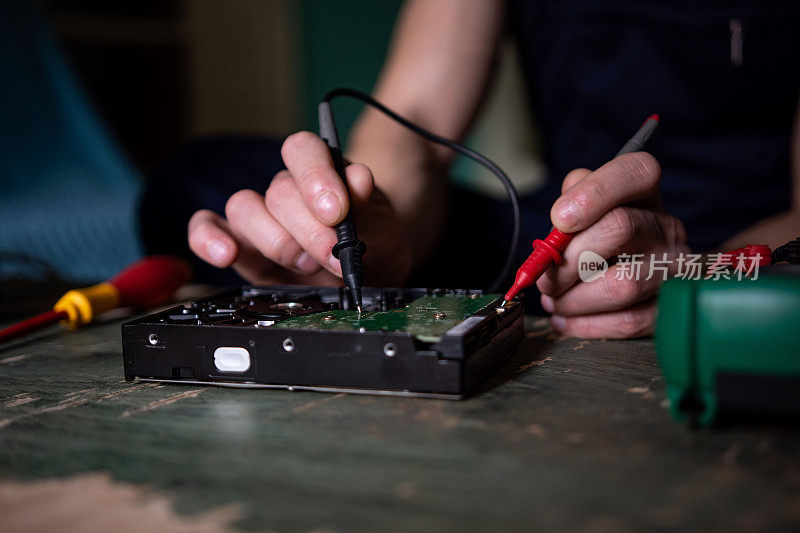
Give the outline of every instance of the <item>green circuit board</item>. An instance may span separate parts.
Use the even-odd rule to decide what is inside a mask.
[[[334,310],[290,318],[274,324],[275,328],[322,330],[354,330],[377,331],[408,332],[422,339],[431,340],[437,339],[446,332],[475,313],[493,304],[498,305],[503,296],[496,294],[487,295],[454,295],[426,296],[416,299],[405,307],[386,311],[365,311],[359,316],[358,311]]]

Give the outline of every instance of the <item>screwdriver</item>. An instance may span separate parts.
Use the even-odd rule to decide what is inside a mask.
[[[575,234],[563,232],[554,227],[544,240],[537,239],[533,241],[533,251],[517,272],[514,283],[505,295],[501,306],[504,306],[515,297],[524,289],[534,284],[550,266],[560,264],[562,260],[562,254]],[[639,129],[623,146],[615,156],[615,158],[628,153],[642,150],[647,141],[657,128],[660,120],[659,115],[653,114],[647,118]]]
[[[190,280],[191,269],[185,261],[171,256],[149,256],[131,265],[109,280],[89,287],[70,290],[59,299],[51,310],[0,330],[0,343],[14,339],[61,321],[71,329],[87,324],[102,312],[118,307],[151,307],[167,302],[174,292]]]
[[[362,311],[362,297],[361,290],[363,283],[363,273],[362,256],[366,249],[366,245],[359,240],[356,228],[352,216],[352,209],[350,209],[344,219],[335,226],[337,242],[333,247],[331,252],[334,257],[340,260],[343,280],[349,291],[359,315]],[[335,169],[343,183],[346,190],[348,190],[343,157],[335,124],[331,105],[329,101],[324,101],[319,104],[318,110],[320,136],[326,143],[330,151]]]

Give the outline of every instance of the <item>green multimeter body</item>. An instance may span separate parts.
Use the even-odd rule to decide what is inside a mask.
[[[770,416],[800,416],[800,269],[795,265],[779,265],[762,269],[757,279],[688,280],[675,278],[664,283],[659,296],[655,341],[660,365],[664,375],[671,414],[679,421],[694,420],[701,425],[712,425],[720,412],[763,414]]]

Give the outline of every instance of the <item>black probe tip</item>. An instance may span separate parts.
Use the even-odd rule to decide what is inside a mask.
[[[363,245],[355,245],[342,247],[338,251],[338,256],[342,270],[343,280],[350,292],[353,302],[357,308],[362,308],[362,299],[361,288],[363,284],[363,270],[362,257]]]

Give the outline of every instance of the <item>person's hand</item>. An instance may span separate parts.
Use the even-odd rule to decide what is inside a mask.
[[[559,230],[570,233],[579,232],[565,250],[563,264],[549,269],[536,283],[542,293],[541,302],[545,310],[553,314],[551,321],[555,331],[568,335],[590,338],[621,338],[642,336],[652,334],[655,317],[655,297],[665,276],[657,269],[648,281],[652,253],[658,262],[667,254],[669,274],[677,270],[677,255],[688,252],[686,231],[680,221],[664,212],[658,192],[661,170],[657,160],[647,153],[639,152],[618,157],[595,171],[576,169],[567,175],[562,185],[562,196],[555,202],[551,211],[551,220]],[[589,282],[580,281],[578,270],[579,256],[588,249],[608,260],[622,254],[644,254],[639,275],[629,265],[615,264],[601,277]]]
[[[348,165],[345,170],[350,195],[334,169],[328,147],[318,136],[308,132],[301,132],[288,136],[280,151],[287,169],[276,174],[264,195],[252,190],[242,190],[231,196],[226,205],[225,219],[208,210],[197,211],[189,221],[188,234],[190,248],[203,260],[219,268],[232,267],[243,277],[253,284],[302,284],[327,285],[341,283],[341,268],[338,260],[332,257],[331,250],[336,242],[334,226],[344,218],[352,204],[353,214],[360,239],[366,243],[367,250],[363,258],[367,283],[379,285],[400,285],[409,274],[412,259],[407,239],[388,199],[375,185],[371,171],[364,165],[356,163]]]

